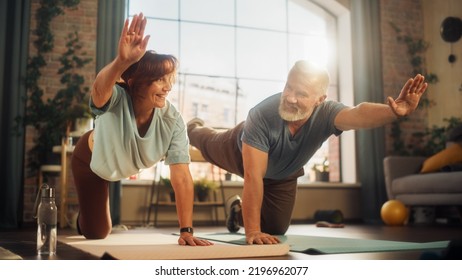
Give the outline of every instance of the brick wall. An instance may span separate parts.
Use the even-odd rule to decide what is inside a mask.
[[[401,30],[402,35],[411,35],[415,38],[424,38],[422,5],[421,0],[380,0],[380,6],[382,49],[382,63],[384,94],[384,101],[387,96],[397,97],[403,85],[409,77],[412,77],[412,66],[410,64],[406,46],[397,42],[397,34],[390,24],[391,22]],[[409,120],[403,123],[402,130],[404,138],[404,142],[410,144],[411,133],[418,131],[422,131],[426,126],[426,110],[419,110],[409,118]],[[386,144],[386,149],[388,155],[393,153],[391,145],[392,144],[390,136],[391,130],[391,126],[386,126],[386,133],[387,137]]]
[[[44,91],[44,98],[52,98],[61,87],[57,72],[61,65],[58,58],[66,51],[65,45],[68,34],[77,31],[87,57],[93,60],[84,67],[82,74],[85,79],[86,86],[90,87],[95,76],[96,50],[97,12],[98,1],[90,0],[80,0],[80,4],[75,8],[65,9],[65,14],[59,16],[54,19],[51,24],[51,29],[54,35],[54,48],[52,52],[46,54],[45,59],[47,63],[46,67],[42,68],[42,77],[40,81],[40,85]],[[37,185],[37,179],[35,175],[25,172],[24,201],[24,222],[28,222],[32,221],[34,203]],[[39,0],[31,0],[31,27],[29,53],[32,55],[37,52],[32,42],[36,39],[32,32],[36,29],[35,12],[39,6]],[[26,149],[26,153],[34,146],[33,139],[35,135],[34,129],[30,127],[26,129],[26,141],[25,145]],[[71,188],[70,195],[75,197],[75,190]],[[59,180],[50,182],[52,184],[58,184]],[[28,166],[26,161],[25,166]],[[71,180],[70,185],[73,185]]]

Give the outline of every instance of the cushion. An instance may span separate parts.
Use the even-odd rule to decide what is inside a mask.
[[[423,173],[435,172],[440,171],[443,167],[454,164],[462,162],[462,146],[459,144],[454,144],[449,146],[445,149],[438,153],[426,159],[423,164],[422,168],[420,172]]]

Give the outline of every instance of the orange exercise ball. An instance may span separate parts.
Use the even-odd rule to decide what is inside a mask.
[[[390,200],[386,202],[382,205],[381,212],[381,217],[383,221],[386,225],[393,226],[399,226],[404,225],[408,218],[408,210],[404,204],[398,200]]]

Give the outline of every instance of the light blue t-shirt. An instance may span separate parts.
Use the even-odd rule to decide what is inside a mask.
[[[294,136],[292,136],[286,123],[279,115],[278,110],[281,93],[269,97],[250,110],[243,129],[241,140],[247,144],[264,152],[268,153],[268,164],[265,178],[276,179],[283,179],[294,173],[303,167],[327,139],[332,135],[339,135],[343,132],[335,128],[334,124],[334,120],[337,114],[346,106],[338,102],[332,101],[326,101],[320,104],[314,111],[312,115],[309,119]],[[242,151],[242,144],[239,140],[239,145]]]
[[[185,124],[180,114],[168,100],[163,108],[156,108],[150,125],[145,135],[141,137],[138,132],[131,99],[122,87],[115,85],[111,99],[103,108],[96,108],[90,99],[90,108],[96,116],[95,123],[93,152],[90,166],[93,172],[102,178],[109,181],[117,181],[137,173],[142,169],[151,167],[165,157],[165,164],[190,163],[189,150],[189,140],[187,136]]]

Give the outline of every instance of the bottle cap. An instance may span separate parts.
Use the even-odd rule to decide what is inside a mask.
[[[55,198],[55,188],[49,186],[49,185],[45,183],[41,185],[37,194],[34,206],[34,218],[37,218],[37,212],[40,199],[41,198]]]
[[[44,198],[54,198],[55,196],[55,188],[48,186],[50,185],[44,184],[43,184],[41,188],[41,197]]]

